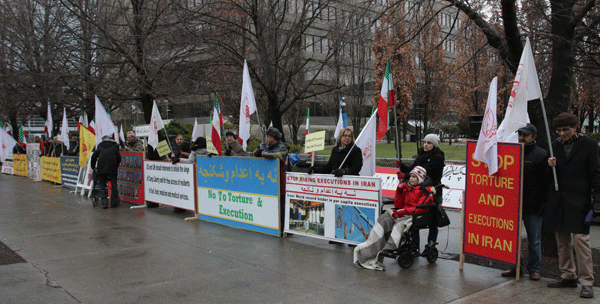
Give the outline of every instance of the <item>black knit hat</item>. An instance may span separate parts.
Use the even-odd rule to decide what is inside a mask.
[[[232,136],[233,138],[237,140],[237,136],[232,132],[231,131],[227,131],[225,134],[226,138],[228,136]]]
[[[564,112],[560,114],[555,118],[554,117],[553,124],[554,128],[562,127],[567,126],[572,126],[578,124],[579,122],[578,118],[574,115],[569,113]]]
[[[269,128],[266,133],[267,136],[271,136],[275,138],[276,140],[280,140],[282,135],[278,129],[276,128]]]

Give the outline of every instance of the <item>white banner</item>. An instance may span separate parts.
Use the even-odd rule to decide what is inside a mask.
[[[2,171],[0,172],[7,174],[14,175],[13,164],[13,163],[9,161],[5,161],[3,162],[2,163]]]
[[[286,203],[285,232],[290,233],[354,244],[361,243],[365,241],[377,220],[379,214],[381,193],[381,180],[376,177],[352,176],[348,175],[338,178],[331,175],[317,174],[294,173],[288,172],[286,176]]]
[[[173,165],[169,162],[149,161],[144,161],[144,196],[146,201],[148,201],[192,211],[195,211],[195,182],[194,178],[195,170],[195,165],[191,163],[180,163]]]
[[[28,177],[36,181],[41,181],[40,148],[40,143],[28,143],[26,146],[26,150],[28,165]]]

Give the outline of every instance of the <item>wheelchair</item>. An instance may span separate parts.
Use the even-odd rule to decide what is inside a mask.
[[[402,242],[398,249],[393,251],[387,250],[383,250],[379,253],[384,257],[392,258],[396,260],[401,268],[406,269],[411,268],[415,261],[415,257],[421,256],[418,245],[413,242],[412,236],[415,230],[428,229],[437,225],[438,207],[442,202],[434,197],[434,203],[417,205],[413,213],[412,226],[402,235]],[[436,249],[437,242],[431,242],[427,244],[428,250],[426,254],[424,255],[429,263],[434,263],[437,261],[439,254],[437,247]],[[441,191],[442,187],[447,188],[445,185],[441,184],[435,187],[436,191]],[[422,213],[414,213],[419,209],[423,209],[424,208],[429,208],[429,210]]]

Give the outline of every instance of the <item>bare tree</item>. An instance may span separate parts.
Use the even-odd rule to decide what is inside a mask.
[[[212,49],[227,53],[229,57],[228,62],[236,62],[240,74],[244,59],[247,59],[257,98],[262,123],[267,124],[272,120],[275,127],[282,128],[282,117],[297,102],[332,92],[337,88],[337,84],[330,81],[328,76],[334,72],[327,66],[340,51],[341,43],[336,43],[334,33],[343,33],[343,30],[355,23],[335,21],[366,17],[370,2],[352,5],[335,1],[297,1],[287,0],[281,1],[269,0],[265,1],[253,0],[243,1],[226,0],[210,3],[200,8],[190,8],[197,15],[195,24],[189,26],[190,31],[195,34],[197,38],[210,44]],[[212,28],[212,36],[197,32],[197,29]]]

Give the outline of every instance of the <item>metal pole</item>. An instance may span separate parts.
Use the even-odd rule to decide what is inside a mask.
[[[540,96],[540,102],[544,119],[545,126],[546,130],[547,138],[549,146],[550,157],[554,157],[552,145],[547,117],[545,107],[543,100],[543,97]],[[557,178],[556,167],[552,167],[553,174],[554,180],[555,191],[558,191],[559,189],[557,181]]]

